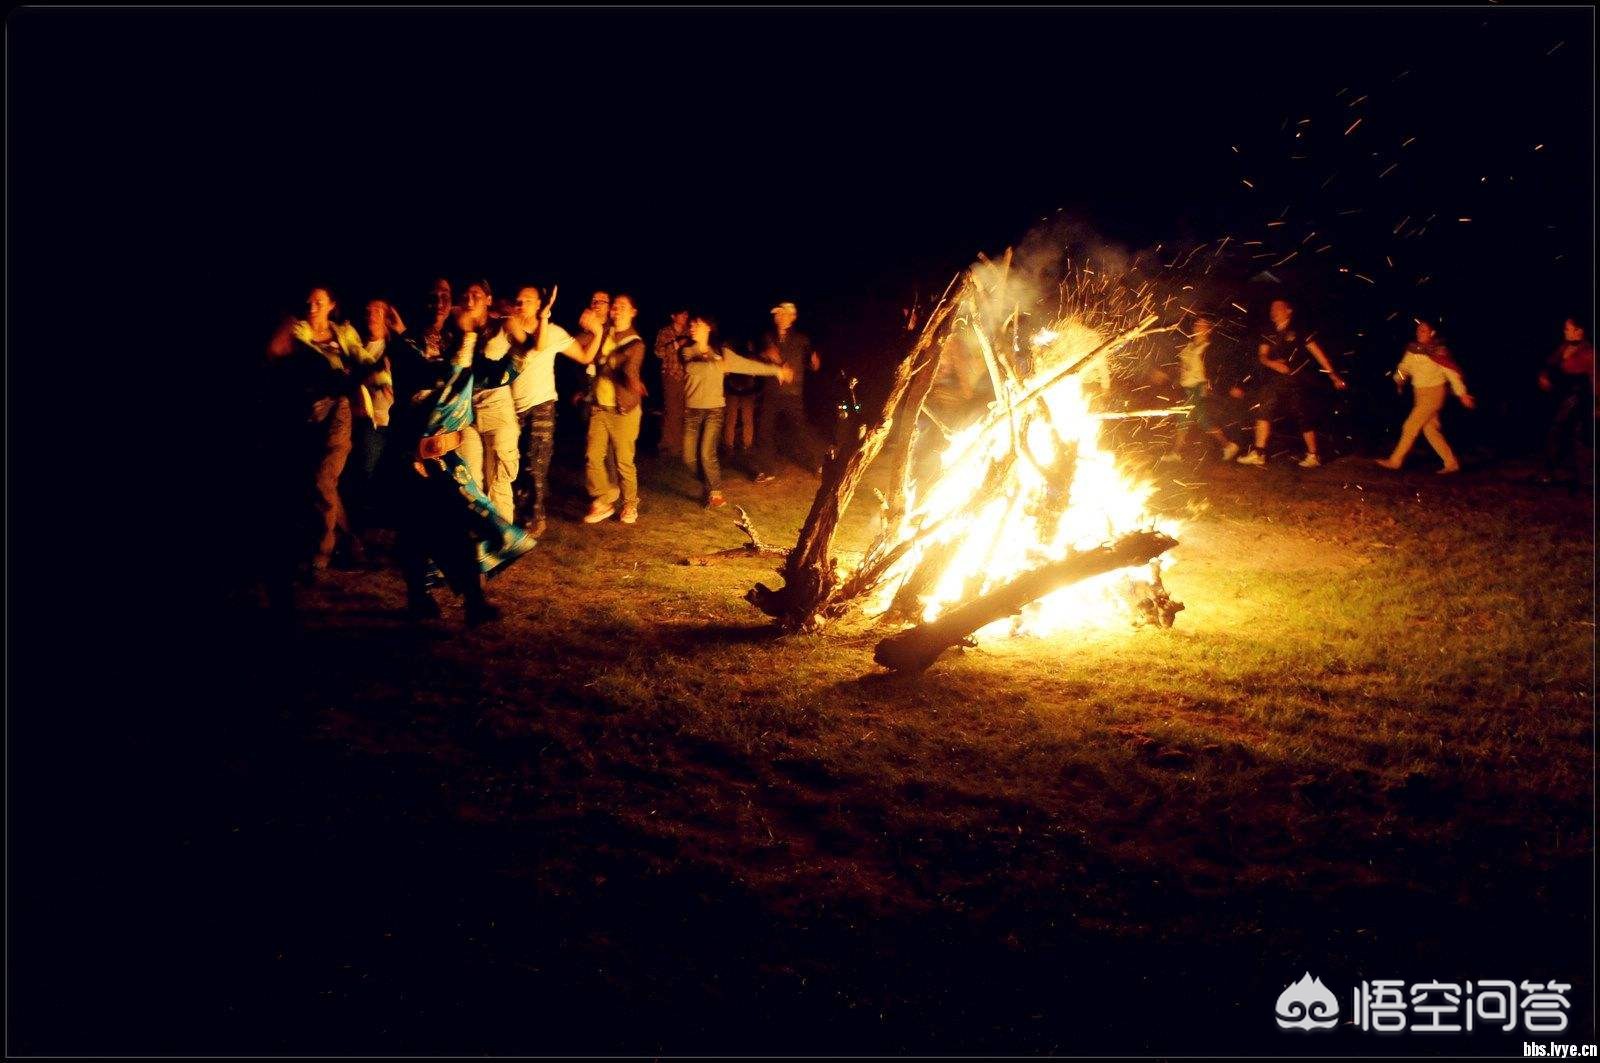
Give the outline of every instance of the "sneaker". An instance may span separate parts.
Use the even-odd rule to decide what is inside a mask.
[[[1449,475],[1459,473],[1462,467],[1458,464],[1456,465],[1446,466],[1436,471],[1436,475]]]
[[[1229,462],[1234,460],[1238,455],[1241,449],[1238,443],[1228,442],[1224,447],[1222,452],[1221,459],[1224,462]]]
[[[615,514],[615,506],[611,503],[601,503],[597,501],[591,505],[590,509],[583,519],[584,523],[592,524],[607,520]]]
[[[1383,468],[1393,471],[1398,471],[1401,467],[1401,463],[1396,463],[1387,458],[1375,459],[1375,464]]]
[[[546,518],[540,517],[529,524],[527,528],[528,534],[536,539],[541,538],[544,534],[547,528],[547,522]]]
[[[634,504],[625,504],[621,510],[620,521],[624,524],[632,525],[638,521],[638,507],[636,503]]]
[[[757,484],[764,484],[774,481],[777,477],[771,473],[763,471],[756,474],[753,482]]]
[[[707,509],[717,509],[725,506],[727,502],[723,494],[720,492],[712,492],[708,497],[705,504]]]
[[[1264,454],[1257,450],[1253,449],[1237,459],[1238,464],[1252,466],[1264,466],[1267,462]]]
[[[1318,457],[1315,453],[1308,453],[1297,463],[1299,467],[1308,469],[1320,467],[1321,463]]]

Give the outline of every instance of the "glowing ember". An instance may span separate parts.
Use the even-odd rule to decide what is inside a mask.
[[[1112,453],[1099,445],[1102,420],[1093,409],[1083,384],[1109,375],[1105,368],[1107,352],[1088,358],[1110,338],[1070,317],[1032,337],[1032,373],[1025,381],[1002,380],[998,397],[982,420],[951,437],[943,453],[939,475],[912,496],[897,538],[917,540],[881,584],[875,611],[887,609],[898,588],[927,559],[949,555],[920,601],[922,622],[934,620],[946,610],[1074,550],[1093,549],[1127,533],[1152,528],[1176,537],[1175,522],[1154,519],[1145,507],[1154,487],[1119,469]],[[988,625],[978,635],[1046,634],[1108,623],[1126,624],[1130,620],[1129,581],[1150,579],[1150,566],[1137,566],[1074,583],[1035,601],[1016,617]]]

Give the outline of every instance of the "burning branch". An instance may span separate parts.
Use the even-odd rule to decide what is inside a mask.
[[[1126,567],[1147,563],[1175,545],[1177,541],[1159,532],[1146,531],[1127,534],[1110,544],[1093,550],[1072,552],[1067,557],[1024,573],[996,589],[954,609],[939,618],[881,640],[873,654],[878,663],[896,671],[925,671],[945,649],[968,640],[973,633],[991,622],[1016,614],[1030,603],[1070,583]]]
[[[777,591],[759,583],[747,593],[746,599],[789,631],[812,630],[821,624],[825,607],[837,588],[839,579],[832,553],[832,542],[841,515],[851,500],[865,470],[880,452],[893,426],[895,415],[910,387],[915,371],[927,361],[926,355],[953,310],[953,301],[943,299],[930,315],[916,343],[897,366],[891,387],[870,427],[864,427],[845,452],[831,454],[824,468],[823,478],[794,549],[789,552],[781,569],[784,585]]]
[[[1010,394],[1016,388],[1004,387],[1005,405],[991,413],[953,464],[972,459],[972,450],[982,443],[987,428],[1007,418],[1013,447],[1006,458],[990,466],[982,486],[958,509],[929,522],[913,513],[909,523],[918,530],[894,543],[890,537],[896,534],[900,521],[891,521],[857,568],[842,584],[828,611],[837,616],[848,603],[872,591],[900,559],[914,546],[954,519],[964,517],[985,505],[1003,485],[1012,463],[1020,454],[1042,471],[1064,473],[1066,469],[1047,469],[1032,452],[1016,423],[1018,412],[1041,399],[1053,386],[1077,372],[1094,359],[1152,332],[1156,316],[1150,315],[1133,328],[1097,346],[1093,350],[1012,401]],[[949,552],[932,548],[903,583],[888,611],[888,619],[906,619],[916,616],[918,598],[937,577]],[[985,358],[993,373],[1001,373],[998,363],[985,343]],[[1048,420],[1048,409],[1041,401],[1037,407],[1059,442],[1060,434]],[[885,510],[888,518],[897,516],[893,504]],[[1071,483],[1069,474],[1062,482]]]

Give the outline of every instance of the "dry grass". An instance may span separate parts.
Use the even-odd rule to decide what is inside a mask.
[[[291,671],[278,659],[254,678],[290,716],[268,728],[276,751],[308,766],[297,801],[340,845],[368,830],[402,850],[444,846],[463,878],[428,872],[454,899],[350,914],[456,940],[443,912],[482,915],[463,978],[418,981],[419,958],[383,961],[369,943],[351,949],[380,987],[353,994],[326,1044],[386,1049],[693,1051],[1283,1051],[1266,1019],[1277,990],[1307,967],[1327,980],[1562,976],[1587,1001],[1593,762],[1593,544],[1588,500],[1543,493],[1506,475],[1388,477],[1346,461],[1312,473],[1205,466],[1166,482],[1158,504],[1188,520],[1167,585],[1188,606],[1176,628],[1009,642],[947,656],[922,678],[878,674],[869,631],[774,640],[740,595],[769,572],[761,563],[686,569],[678,557],[739,542],[729,515],[702,512],[674,472],[649,473],[642,523],[591,528],[566,520],[492,588],[507,619],[477,633],[461,630],[458,610],[420,632],[394,616],[403,596],[393,574],[340,574],[313,596]],[[815,483],[792,473],[774,486],[729,486],[772,542],[792,541]],[[548,1002],[536,1031],[508,1021],[490,1005],[527,991]],[[402,985],[431,1004],[414,1014],[390,1010]],[[865,519],[847,521],[841,549],[864,546]],[[338,951],[311,947],[306,971],[324,972]],[[1165,1024],[1145,1021],[1150,993],[1168,1001]],[[281,817],[278,794],[257,809]]]

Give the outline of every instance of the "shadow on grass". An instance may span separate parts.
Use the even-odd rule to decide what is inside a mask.
[[[784,631],[773,622],[751,624],[715,623],[664,624],[659,627],[656,638],[662,649],[678,653],[692,653],[700,651],[708,646],[727,645],[756,645],[774,642],[784,637]]]

